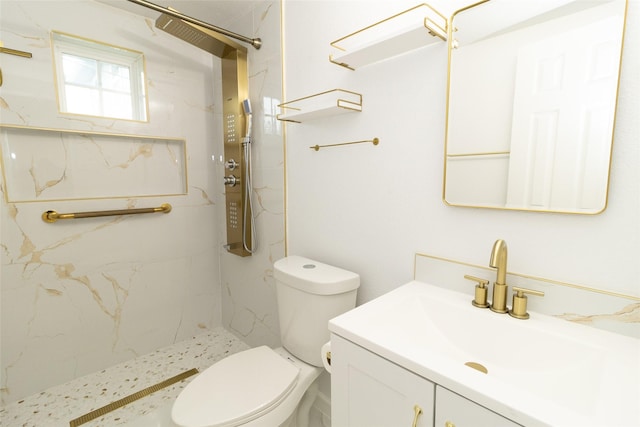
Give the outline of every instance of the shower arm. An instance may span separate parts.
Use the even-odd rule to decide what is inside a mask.
[[[240,35],[219,27],[207,23],[183,14],[171,9],[160,6],[145,0],[127,0],[133,3],[143,6],[156,11],[199,26],[235,39],[242,41],[251,45],[256,49],[260,49],[262,42],[260,38],[250,38]]]

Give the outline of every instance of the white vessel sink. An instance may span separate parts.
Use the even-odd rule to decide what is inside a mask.
[[[332,320],[329,327],[332,332],[360,345],[424,377],[526,426],[640,426],[640,340],[635,339],[531,312],[528,321],[471,306],[471,296],[424,283],[414,281]]]

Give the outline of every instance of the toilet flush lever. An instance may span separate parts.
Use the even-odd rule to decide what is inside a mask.
[[[487,285],[489,284],[489,280],[484,279],[469,275],[464,276],[465,279],[477,282],[475,289],[475,297],[472,303],[475,307],[482,308],[488,308],[489,304],[487,300],[487,294],[488,290]]]

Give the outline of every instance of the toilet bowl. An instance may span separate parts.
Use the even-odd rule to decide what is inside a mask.
[[[283,348],[271,349],[265,346],[261,346],[229,356],[204,371],[189,384],[182,392],[174,404],[172,410],[172,420],[180,426],[230,427],[235,426],[251,427],[282,426],[291,417],[303,396],[321,372],[321,368],[307,364],[292,356]]]
[[[328,321],[354,307],[359,278],[357,274],[302,257],[292,256],[281,259],[274,264],[282,347],[274,349],[264,346],[257,347],[231,355],[208,368],[191,381],[180,394],[172,407],[171,416],[174,423],[182,427],[285,427],[307,427],[309,410],[317,394],[316,380],[323,370],[321,347],[329,338]]]

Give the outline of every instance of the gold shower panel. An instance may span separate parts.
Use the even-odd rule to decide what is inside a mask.
[[[244,234],[244,241],[249,248],[253,247],[251,232],[251,223],[252,219],[250,215],[243,216],[246,188],[242,181],[246,175],[247,160],[244,156],[242,141],[246,131],[246,118],[243,112],[242,101],[248,98],[247,51],[234,50],[222,57],[222,85],[224,141],[225,179],[226,222],[227,226],[227,251],[240,256],[248,256],[252,254],[245,249],[243,242],[243,232]]]
[[[225,247],[229,252],[239,256],[248,256],[252,254],[244,247],[253,248],[251,228],[252,215],[243,215],[246,189],[244,178],[247,165],[242,144],[246,131],[247,120],[241,103],[248,97],[247,49],[225,36],[208,29],[168,15],[163,13],[156,21],[157,27],[214,55],[221,58],[224,139],[225,189],[227,243]]]

